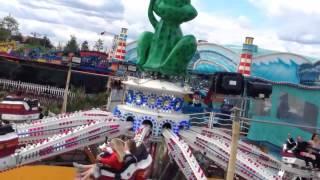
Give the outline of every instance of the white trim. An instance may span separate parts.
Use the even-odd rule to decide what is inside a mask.
[[[3,143],[5,141],[14,140],[12,139],[18,138],[17,134],[14,132],[13,132],[3,135],[0,136],[0,142]]]
[[[160,92],[166,91],[166,93],[171,93],[176,94],[182,96],[186,94],[190,94],[194,93],[189,89],[191,88],[181,87],[180,85],[176,84],[166,81],[157,80],[149,79],[141,79],[133,77],[128,77],[128,80],[126,81],[121,82],[129,87],[129,90],[131,87],[140,89],[151,90],[161,91]]]
[[[12,105],[22,105],[26,102],[22,101],[2,101],[1,104]]]
[[[131,164],[126,170],[121,173],[121,179],[130,179],[134,173],[138,170],[143,170],[148,168],[152,163],[152,159],[151,155],[148,155],[148,158],[144,160],[142,160],[136,164]],[[105,170],[101,170],[101,176],[105,176],[113,178],[114,176],[115,178],[115,174]]]
[[[32,114],[23,115],[15,114],[2,114],[1,117],[3,120],[16,121],[32,120],[39,119],[40,113],[36,113]]]
[[[165,113],[158,111],[160,112],[155,111],[151,111],[147,109],[145,109],[133,107],[126,105],[117,105],[118,109],[121,113],[123,111],[132,113],[137,114],[137,113],[144,116],[150,116],[157,117],[158,121],[162,119],[182,120],[183,120],[191,118],[189,116],[189,115],[184,114],[180,113],[177,113],[173,112],[169,114],[170,113]]]

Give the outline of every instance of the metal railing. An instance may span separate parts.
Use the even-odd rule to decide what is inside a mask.
[[[228,114],[219,113],[213,112],[206,112],[208,113],[203,113],[189,114],[190,118],[190,125],[193,126],[200,127],[204,127],[212,129],[213,128],[218,128],[223,131],[231,133],[232,129],[232,118],[235,116]],[[245,118],[241,118],[240,121],[241,134],[243,135],[247,135],[249,130],[250,124],[250,122]]]

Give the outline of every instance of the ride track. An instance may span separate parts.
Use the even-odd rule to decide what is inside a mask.
[[[14,126],[15,131],[19,139],[19,145],[27,145],[18,149],[14,154],[0,159],[0,171],[4,171],[25,165],[77,149],[103,142],[106,136],[110,138],[116,137],[124,134],[128,134],[128,130],[134,126],[129,122],[122,121],[108,112],[97,109],[92,110],[59,115],[55,117],[48,118]],[[193,155],[192,151],[198,151],[210,159],[223,168],[227,167],[230,150],[231,136],[219,129],[215,129],[192,127],[192,128],[180,131],[179,135],[175,134],[169,129],[164,129],[162,133],[170,154],[176,162],[183,174],[189,179],[207,179],[199,164]],[[236,169],[236,173],[240,176],[246,179],[284,179],[278,175],[280,171],[294,175],[309,178],[315,177],[315,173],[306,170],[302,170],[284,165],[276,159],[253,146],[240,140],[237,158]],[[151,129],[148,125],[144,125],[137,130],[134,138],[138,145],[149,140],[151,133]]]

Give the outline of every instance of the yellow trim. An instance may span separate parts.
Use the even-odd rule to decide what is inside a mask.
[[[19,168],[14,169],[0,173],[0,179],[3,180],[73,180],[75,177],[75,170],[74,168],[66,167],[50,166],[38,165],[36,166],[26,166]]]

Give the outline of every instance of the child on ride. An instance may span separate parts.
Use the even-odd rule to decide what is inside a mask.
[[[103,157],[98,157],[97,159],[99,167],[100,166],[108,167],[112,168],[116,170],[121,170],[123,166],[123,162],[125,154],[124,146],[124,142],[120,139],[115,138],[111,140],[110,145],[113,151],[110,155]],[[91,178],[91,176],[99,177],[99,171],[97,165],[98,164],[86,165],[82,165],[75,163],[74,162],[74,166],[80,170],[80,179],[82,180],[86,180]],[[101,179],[108,179],[110,178],[103,177],[98,178]]]
[[[138,162],[142,160],[147,159],[149,154],[144,144],[143,143],[139,146],[137,148],[135,140],[130,139],[125,142],[125,148],[127,152],[128,153],[129,153],[135,158],[136,162]],[[135,176],[134,179],[137,180],[144,180],[146,179],[145,174],[145,170],[139,170],[135,172]],[[126,157],[125,160],[126,162]]]

